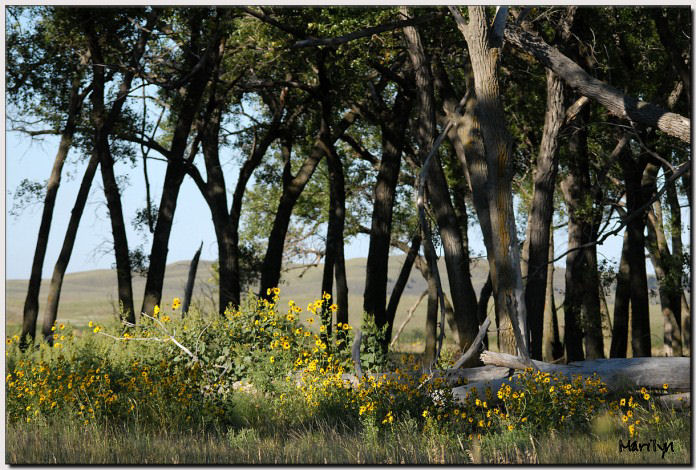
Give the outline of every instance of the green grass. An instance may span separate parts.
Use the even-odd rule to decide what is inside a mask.
[[[437,432],[420,433],[413,422],[401,422],[385,433],[377,434],[368,429],[318,421],[292,427],[241,426],[222,429],[191,428],[187,429],[112,427],[96,424],[85,425],[68,420],[60,420],[47,425],[6,424],[6,462],[10,464],[328,464],[463,464],[467,463],[508,464],[546,463],[563,464],[685,464],[691,463],[690,444],[690,419],[685,414],[672,417],[673,427],[638,440],[656,439],[658,443],[673,442],[675,453],[669,452],[662,458],[661,452],[619,452],[619,438],[626,442],[628,437],[615,430],[601,431],[594,428],[592,433],[567,433],[533,437],[524,431],[515,431],[483,436],[481,441],[469,441],[457,435]]]

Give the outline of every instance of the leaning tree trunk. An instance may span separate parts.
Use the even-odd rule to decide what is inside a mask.
[[[539,153],[533,175],[534,187],[528,222],[528,234],[529,252],[525,296],[530,334],[530,354],[533,359],[541,359],[542,355],[545,295],[548,270],[549,239],[553,214],[553,196],[558,165],[558,134],[565,116],[563,85],[559,78],[547,69],[546,73],[547,87],[547,102],[544,128]]]
[[[453,305],[459,333],[460,347],[467,349],[472,343],[478,331],[478,322],[476,312],[476,297],[470,279],[466,277],[465,259],[463,251],[462,237],[449,193],[447,183],[437,152],[432,158],[429,176],[426,182],[426,186],[438,227],[444,253]],[[417,140],[420,148],[421,163],[425,163],[426,157],[433,147],[436,132],[433,81],[425,52],[418,32],[415,27],[409,26],[403,29],[410,60],[414,70],[419,111]],[[407,7],[401,7],[402,14],[408,14]]]
[[[472,198],[482,233],[489,267],[489,275],[490,283],[485,284],[491,289],[482,291],[481,296],[488,295],[483,301],[479,300],[477,305],[479,324],[485,316],[490,295],[494,293],[497,281],[489,204],[487,196],[488,192],[488,171],[480,124],[476,114],[477,102],[475,94],[471,92],[474,88],[474,78],[470,70],[467,74],[467,88],[470,92],[463,111],[463,115],[455,114],[458,104],[454,90],[443,68],[439,64],[434,69],[436,76],[435,82],[442,97],[445,114],[450,119],[456,119],[456,123],[449,132],[447,136],[453,147],[472,192]],[[502,306],[495,301],[495,317],[497,326]]]
[[[98,157],[94,153],[90,158],[81,182],[68,224],[62,247],[55,265],[49,289],[42,333],[49,342],[52,342],[53,334],[51,329],[57,317],[61,291],[64,278],[74,245],[79,225],[89,194],[90,189],[99,163]]]
[[[380,163],[374,191],[374,201],[370,231],[370,239],[366,264],[366,271],[363,310],[368,314],[374,316],[376,325],[380,328],[387,323],[389,333],[385,344],[389,344],[392,327],[393,318],[387,314],[386,305],[386,300],[388,277],[388,266],[393,210],[400,167],[401,157],[411,102],[404,93],[399,93],[396,98],[393,111],[393,120],[384,121],[380,122],[382,146],[382,157]]]
[[[325,153],[318,138],[312,149],[295,176],[290,173],[290,151],[288,147],[283,178],[283,190],[273,224],[261,270],[261,279],[259,293],[259,297],[268,298],[268,289],[278,286],[280,276],[284,244],[293,208],[303,190]],[[341,137],[356,118],[356,111],[350,110],[336,126],[329,140],[332,145]]]
[[[409,278],[414,262],[418,255],[422,240],[419,232],[411,239],[411,244],[406,253],[406,257],[403,264],[396,282],[390,295],[386,311],[387,325],[388,325],[386,335],[387,341],[391,344],[392,331],[398,305]],[[387,253],[390,247],[387,247]]]
[[[464,25],[464,19],[456,12],[455,19],[466,40],[472,67],[476,100],[476,114],[482,131],[488,177],[488,203],[491,227],[495,228],[492,232],[492,245],[495,262],[494,281],[495,300],[500,310],[501,350],[508,352],[518,351],[524,357],[528,357],[527,325],[526,310],[521,274],[519,249],[515,225],[511,183],[513,174],[512,161],[512,140],[508,132],[499,90],[498,67],[502,44],[502,38],[489,28],[484,7],[469,7],[469,23]]]
[[[182,318],[188,313],[189,307],[191,303],[197,270],[198,265],[203,245],[202,241],[199,248],[194,255],[190,264],[185,292],[184,299],[182,306]]]
[[[567,84],[581,95],[586,96],[598,102],[614,115],[620,118],[627,118],[646,126],[657,128],[669,135],[676,137],[690,144],[690,120],[683,116],[670,112],[659,106],[639,100],[623,93],[617,89],[591,76],[577,64],[564,55],[557,49],[548,45],[539,36],[523,31],[519,26],[509,25],[505,30],[505,39],[513,45],[532,55],[541,63],[562,78]]]
[[[155,306],[160,304],[164,282],[168,252],[168,245],[176,209],[178,196],[185,174],[185,153],[194,118],[213,68],[207,65],[197,68],[196,64],[214,62],[218,53],[218,47],[209,47],[203,59],[199,59],[191,53],[187,55],[187,69],[194,72],[183,93],[184,98],[178,111],[161,197],[149,260],[148,272],[141,311],[152,315]],[[205,133],[208,146],[218,146],[218,132],[221,117],[219,112],[208,112],[206,127],[213,130]],[[216,89],[214,85],[210,92],[212,96],[211,101],[215,101]],[[190,45],[193,50],[200,49],[193,40]],[[192,37],[200,37],[197,31],[191,33]]]
[[[114,243],[118,284],[119,306],[122,319],[130,323],[135,323],[135,316],[133,298],[131,268],[127,239],[119,189],[115,179],[113,164],[113,159],[111,155],[106,137],[98,131],[97,141],[95,146],[100,157],[100,165],[102,177],[110,218]]]
[[[117,95],[108,113],[105,108],[105,71],[103,65],[105,63],[99,39],[93,24],[88,19],[85,23],[85,31],[92,63],[93,81],[93,91],[91,96],[92,108],[92,123],[94,127],[94,138],[93,151],[98,157],[113,233],[118,283],[119,300],[122,311],[123,319],[131,323],[135,323],[135,317],[131,278],[131,267],[120,196],[114,173],[114,161],[110,151],[109,137],[129,93],[134,76],[145,49],[147,40],[159,13],[155,10],[141,30],[131,57],[130,68],[124,74]]]
[[[37,240],[23,313],[23,322],[20,345],[23,349],[29,344],[29,337],[33,341],[36,334],[36,327],[39,310],[39,297],[43,267],[57,194],[60,184],[62,169],[71,147],[78,117],[84,95],[79,93],[80,81],[75,79],[72,88],[69,109],[66,124],[62,132],[58,149],[50,176],[47,182],[42,215]]]

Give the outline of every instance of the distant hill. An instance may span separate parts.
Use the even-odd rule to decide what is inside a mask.
[[[59,310],[59,319],[81,325],[92,319],[116,318],[117,308],[117,282],[115,270],[94,270],[66,275]],[[283,274],[281,288],[281,310],[285,310],[288,300],[292,299],[302,307],[319,297],[323,265],[308,268],[293,266]],[[362,310],[366,257],[346,260],[346,267],[349,292],[349,316],[351,324],[359,323]],[[212,282],[211,269],[212,261],[200,261],[197,275],[193,303],[206,311],[214,310],[213,303],[217,301],[216,287]],[[11,325],[21,323],[21,316],[28,280],[6,280],[6,324]],[[167,266],[162,303],[170,302],[173,297],[183,297],[189,266],[188,261],[179,261]],[[399,324],[409,308],[426,288],[426,283],[414,266],[397,313],[396,323]],[[484,283],[488,272],[487,261],[475,260],[472,264],[472,282],[478,294]],[[405,256],[390,256],[388,293],[397,279]],[[565,282],[565,269],[556,267],[554,277],[555,293],[558,306],[562,300]],[[136,309],[141,305],[145,282],[145,277],[134,275],[133,284]],[[42,315],[45,305],[49,281],[43,280],[41,290],[40,304]],[[448,280],[443,258],[439,263],[444,290],[449,293]],[[421,318],[425,312],[425,301],[416,310],[416,319]],[[613,304],[613,292],[607,299],[609,304]],[[655,286],[655,280],[652,276],[648,283]],[[419,327],[420,320],[414,320]],[[39,325],[43,321],[40,314]]]

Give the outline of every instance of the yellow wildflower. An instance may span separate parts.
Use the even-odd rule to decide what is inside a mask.
[[[179,308],[181,304],[181,300],[177,297],[175,297],[172,302],[172,309],[174,309],[175,310]]]

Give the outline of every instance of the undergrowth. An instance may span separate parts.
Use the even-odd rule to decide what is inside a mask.
[[[346,324],[328,325],[335,308],[327,294],[303,309],[291,301],[285,309],[277,305],[278,291],[274,289],[267,300],[249,303],[222,316],[191,312],[182,318],[176,298],[168,312],[156,309],[152,317],[142,315],[137,326],[91,324],[86,332],[57,323],[52,340],[24,353],[19,350],[16,337],[6,339],[6,392],[7,458],[10,463],[352,463],[574,462],[643,462],[651,456],[618,455],[618,439],[670,439],[676,441],[675,451],[666,456],[668,462],[688,462],[690,429],[688,414],[656,406],[654,397],[665,390],[643,390],[633,395],[613,396],[597,377],[566,377],[526,369],[495,390],[472,388],[456,397],[448,380],[424,370],[416,355],[386,356],[381,351],[377,328],[365,318],[363,325],[363,377],[355,377],[350,355],[354,327]],[[589,457],[568,451],[574,443],[594,450]],[[57,444],[34,447],[40,441]],[[551,449],[566,449],[561,456]]]

